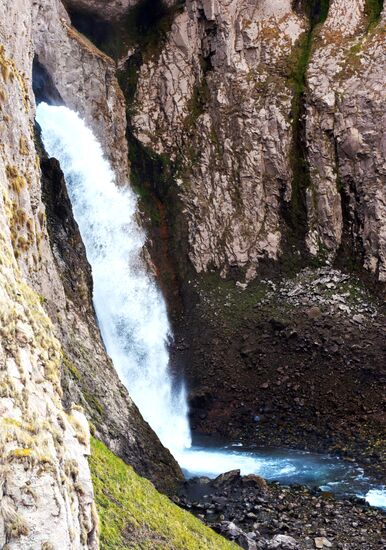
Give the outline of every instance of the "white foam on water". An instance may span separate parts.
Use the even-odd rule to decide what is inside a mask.
[[[273,456],[264,455],[258,456],[258,453],[217,449],[208,449],[193,447],[194,448],[184,450],[175,455],[181,467],[185,470],[188,477],[203,476],[214,478],[223,473],[232,470],[239,469],[241,475],[256,474],[268,480],[280,480],[284,482],[291,479],[299,481],[303,479],[312,477],[315,470],[315,463],[308,461],[306,457],[300,456]]]
[[[183,387],[174,388],[169,372],[169,356],[167,346],[171,334],[164,300],[155,283],[147,271],[141,255],[145,237],[136,220],[137,200],[129,185],[123,189],[116,186],[114,175],[95,137],[76,113],[63,106],[50,106],[42,102],[38,107],[36,118],[42,130],[43,143],[48,154],[58,159],[64,173],[74,213],[86,248],[87,258],[91,265],[94,285],[93,300],[104,343],[119,375],[144,417],[155,431],[164,445],[174,452],[190,446],[190,432],[187,415],[187,405]]]
[[[365,500],[372,506],[386,509],[386,489],[384,488],[382,489],[373,489],[369,490],[365,497]]]

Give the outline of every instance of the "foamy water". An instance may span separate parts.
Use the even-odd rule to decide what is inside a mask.
[[[366,501],[372,506],[386,509],[386,489],[384,488],[376,488],[369,490],[365,496]]]
[[[187,416],[187,406],[183,387],[174,388],[168,369],[169,358],[167,344],[170,338],[170,331],[164,299],[146,270],[141,255],[145,237],[136,220],[137,199],[130,188],[120,189],[115,184],[113,172],[104,157],[101,147],[90,130],[76,113],[63,106],[50,106],[42,102],[37,109],[37,120],[42,130],[42,137],[47,153],[58,159],[64,173],[75,217],[80,230],[92,271],[94,286],[93,300],[104,343],[118,373],[144,417],[155,431],[164,445],[174,452],[190,446],[190,433]]]

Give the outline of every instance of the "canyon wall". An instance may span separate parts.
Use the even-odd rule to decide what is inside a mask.
[[[58,162],[46,157],[40,143],[39,132],[34,126],[35,103],[33,81],[45,67],[44,86],[37,86],[45,100],[53,94],[71,108],[78,110],[99,138],[121,184],[127,184],[128,160],[125,136],[126,123],[123,97],[116,80],[114,62],[71,27],[67,13],[59,1],[1,0],[0,5],[0,221],[1,228],[0,291],[0,546],[10,548],[98,548],[98,531],[91,479],[87,458],[90,453],[88,416],[94,433],[108,444],[110,448],[165,491],[182,475],[177,465],[141,416],[115,372],[102,344],[91,301],[92,287],[90,271]]]
[[[35,548],[71,547],[78,548],[98,548],[96,515],[93,506],[93,491],[86,457],[89,453],[89,431],[87,422],[81,410],[72,408],[65,411],[61,403],[62,391],[60,382],[62,347],[55,330],[43,306],[45,287],[56,299],[59,308],[64,297],[47,237],[45,213],[40,194],[40,170],[34,144],[33,125],[33,97],[31,83],[33,48],[31,38],[31,6],[19,1],[0,5],[1,19],[1,154],[0,170],[1,192],[1,389],[0,400],[1,422],[1,483],[0,546],[24,549],[27,540],[33,542]]]
[[[297,1],[188,0],[163,11],[162,20],[146,19],[146,0],[130,10],[121,30],[125,48],[114,52],[127,103],[129,151],[133,151],[131,170],[153,239],[150,246],[174,314],[175,341],[172,364],[186,375],[193,431],[220,434],[225,438],[263,445],[281,445],[361,456],[385,465],[384,448],[376,443],[385,426],[382,414],[385,375],[384,332],[384,305],[377,295],[385,280],[385,162],[384,153],[385,57],[384,36],[385,12],[382,2],[336,0],[307,2]],[[132,32],[133,24],[140,24],[141,34]],[[376,293],[367,295],[367,283]],[[371,399],[371,407],[362,404]]]
[[[386,282],[386,243],[385,239],[386,221],[386,193],[384,137],[385,117],[385,70],[386,66],[385,33],[386,11],[382,11],[379,22],[372,20],[364,0],[357,0],[349,3],[339,0],[332,1],[326,22],[316,35],[315,46],[307,72],[306,123],[307,157],[309,163],[311,184],[307,192],[307,205],[308,225],[307,244],[313,255],[322,249],[333,258],[345,243],[346,254],[350,254],[380,281]]]
[[[156,1],[153,19],[148,0],[115,2],[68,0],[64,4],[83,18],[98,16],[109,29],[100,41],[107,53],[114,53],[113,41],[120,41],[115,61],[72,27],[70,18],[60,0],[0,0],[0,222],[1,334],[0,357],[0,544],[12,549],[25,548],[27,539],[33,548],[98,548],[97,522],[87,458],[89,451],[88,416],[93,432],[117,454],[165,491],[182,475],[176,463],[140,415],[117,376],[103,346],[93,312],[91,275],[58,162],[45,156],[34,121],[35,104],[33,83],[39,99],[55,99],[78,111],[99,138],[122,186],[130,170],[129,155],[140,153],[139,166],[131,164],[136,183],[150,179],[151,195],[142,194],[142,206],[151,211],[155,199],[159,240],[176,271],[186,262],[178,275],[185,289],[191,281],[183,278],[188,270],[193,280],[213,269],[224,277],[235,272],[239,281],[253,281],[262,266],[303,265],[316,257],[321,263],[338,261],[345,267],[355,263],[380,281],[386,281],[384,146],[381,133],[384,114],[384,12],[380,2],[336,0],[312,3],[314,10],[308,11],[306,2],[285,0],[188,0],[179,3]],[[302,327],[286,332],[269,309],[246,333],[236,323],[245,317],[244,302],[231,286],[217,304],[208,300],[208,288],[185,291],[187,313],[177,337],[189,377],[201,407],[207,398],[200,374],[208,364],[208,386],[224,388],[223,407],[235,389],[222,383],[225,377],[223,348],[227,338],[235,344],[225,361],[234,369],[236,355],[249,385],[252,370],[265,354],[266,341],[251,351],[257,330],[263,339],[291,337],[295,355],[301,345],[314,364],[314,323],[306,329],[306,344],[295,340]],[[375,334],[376,347],[381,341],[381,323],[374,324],[375,310],[370,306],[352,333],[363,339],[363,327]],[[230,325],[223,325],[222,309],[234,299]],[[199,351],[197,363],[187,341],[193,325],[196,336],[190,345]],[[245,408],[252,423],[256,391]],[[129,24],[134,9],[139,26],[134,34]],[[375,373],[361,373],[372,380],[367,389],[372,396]],[[319,407],[326,397],[318,395],[315,415],[324,416]],[[280,365],[285,383],[288,390],[287,362]],[[279,342],[268,361],[275,367]],[[341,365],[356,363],[346,353]],[[215,352],[204,341],[215,337]],[[318,342],[328,337],[323,324]],[[271,381],[259,385],[262,395]],[[267,416],[267,428],[271,433],[272,417]],[[236,324],[240,341],[232,338]],[[325,353],[335,353],[329,341]],[[116,69],[126,96],[118,85]],[[273,313],[281,316],[281,303]],[[289,350],[285,340],[282,358]],[[303,285],[314,281],[308,274]],[[212,322],[213,332],[203,329]],[[324,387],[316,378],[315,388]],[[338,394],[334,408],[342,401]],[[198,299],[201,309],[193,309]]]
[[[342,249],[381,281],[385,281],[385,241],[384,236],[385,174],[382,132],[384,98],[384,11],[379,18],[373,2],[332,0],[329,7],[326,2],[301,3],[288,0],[255,2],[208,0],[188,0],[175,18],[158,51],[143,55],[134,99],[132,124],[135,135],[143,145],[174,163],[175,191],[181,200],[184,221],[187,227],[187,248],[190,260],[198,273],[214,269],[228,275],[231,268],[242,268],[248,281],[254,277],[259,264],[267,260],[277,260],[289,255],[333,261]]]

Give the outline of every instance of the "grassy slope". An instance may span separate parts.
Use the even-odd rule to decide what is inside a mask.
[[[101,550],[119,550],[131,548],[141,549],[176,550],[229,550],[239,548],[224,539],[205,526],[192,515],[182,510],[171,502],[167,497],[159,494],[150,482],[138,476],[133,469],[112,453],[99,441],[92,439],[92,454],[90,458],[90,465],[101,528]]]

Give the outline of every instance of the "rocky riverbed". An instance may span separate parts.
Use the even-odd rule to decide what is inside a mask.
[[[268,483],[257,475],[240,476],[239,469],[226,473],[213,480],[203,477],[191,479],[185,482],[178,495],[174,499],[180,506],[190,511],[204,522],[229,539],[234,541],[246,550],[269,549],[305,549],[376,550],[386,548],[386,514],[382,510],[371,507],[360,498],[335,499],[332,494],[308,489],[302,486],[284,486],[274,483]]]
[[[179,323],[174,350],[174,363],[184,369],[189,390],[191,421],[194,433],[220,436],[229,441],[237,441],[260,447],[285,447],[337,454],[360,463],[368,474],[384,481],[386,468],[385,429],[385,385],[386,379],[385,308],[382,296],[369,290],[369,285],[335,267],[306,268],[291,277],[265,277],[246,286],[236,279],[225,281],[209,275],[193,282],[186,294],[187,312]]]

